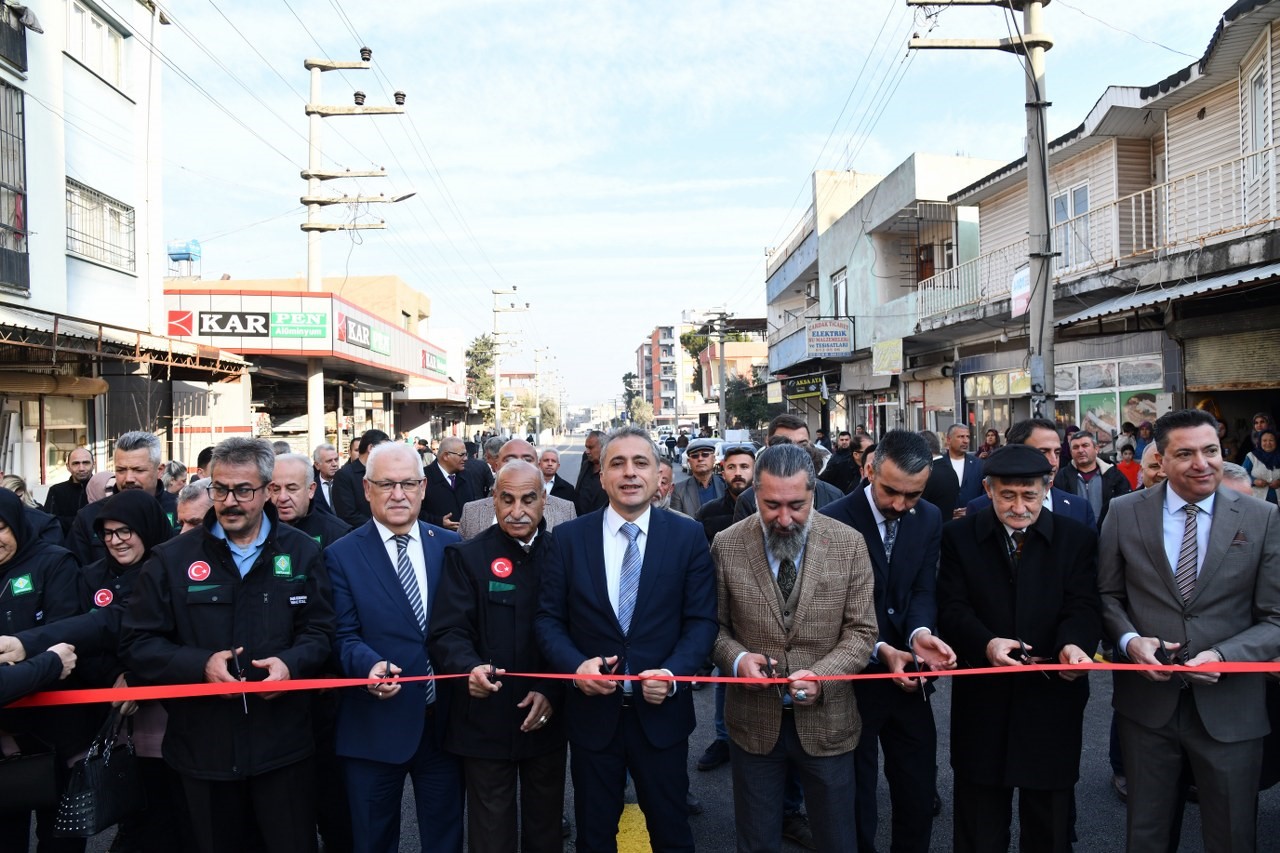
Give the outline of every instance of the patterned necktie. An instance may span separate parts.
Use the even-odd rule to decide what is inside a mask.
[[[788,558],[780,562],[777,580],[782,596],[784,602],[789,599],[797,581],[797,569],[795,563],[792,559]]]
[[[898,530],[899,519],[894,519],[884,521],[885,529],[883,542],[886,558],[886,563],[890,560],[895,543]]]
[[[449,485],[452,490],[456,490],[456,474],[449,474],[448,479]]]
[[[624,633],[628,633],[636,605],[642,560],[637,541],[641,531],[637,524],[626,522],[620,528],[628,540],[620,574],[618,609],[618,619]]]
[[[1010,544],[1010,555],[1015,565],[1019,564],[1022,549],[1024,544],[1026,533],[1022,530],[1015,530],[1009,534]]]
[[[1184,603],[1189,601],[1194,592],[1197,577],[1198,549],[1197,535],[1198,529],[1197,517],[1198,507],[1193,504],[1186,504],[1184,508],[1186,515],[1185,526],[1175,573],[1175,582]]]
[[[407,551],[411,538],[407,533],[393,536],[397,546],[396,573],[420,628],[425,634],[426,626],[425,610],[415,571]],[[431,704],[436,699],[436,689],[433,681],[426,681],[426,704]],[[428,659],[426,675],[434,674]]]

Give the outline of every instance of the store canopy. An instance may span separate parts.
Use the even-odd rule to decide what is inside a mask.
[[[1117,314],[1121,314],[1151,306],[1242,285],[1259,283],[1280,276],[1280,261],[1167,286],[1159,286],[1137,290],[1103,301],[1092,307],[1058,320],[1055,326],[1064,327]]]

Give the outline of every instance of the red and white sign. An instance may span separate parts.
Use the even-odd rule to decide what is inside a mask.
[[[506,578],[510,576],[513,570],[513,564],[508,558],[496,558],[491,565],[491,570],[494,575],[499,578]]]
[[[96,606],[103,607],[110,605],[113,599],[113,594],[110,589],[102,588],[96,592],[93,599]]]
[[[195,312],[190,310],[168,310],[168,337],[194,336]]]
[[[188,576],[191,580],[199,582],[205,580],[210,576],[211,572],[209,564],[204,561],[196,561],[191,564],[188,569]]]

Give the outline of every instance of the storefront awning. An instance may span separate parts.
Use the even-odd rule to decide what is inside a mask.
[[[1082,322],[1125,313],[1147,307],[1241,285],[1258,283],[1280,276],[1280,262],[1272,263],[1207,277],[1170,286],[1159,286],[1142,289],[1106,300],[1090,308],[1056,321],[1056,327],[1066,327]]]

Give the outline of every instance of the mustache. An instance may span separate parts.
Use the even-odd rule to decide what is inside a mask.
[[[527,514],[522,514],[520,515],[508,515],[503,518],[502,521],[507,524],[518,524],[533,523],[532,517]]]
[[[1028,512],[1017,513],[1010,510],[1005,512],[1002,517],[1009,520],[1030,520],[1032,517],[1032,513]]]

